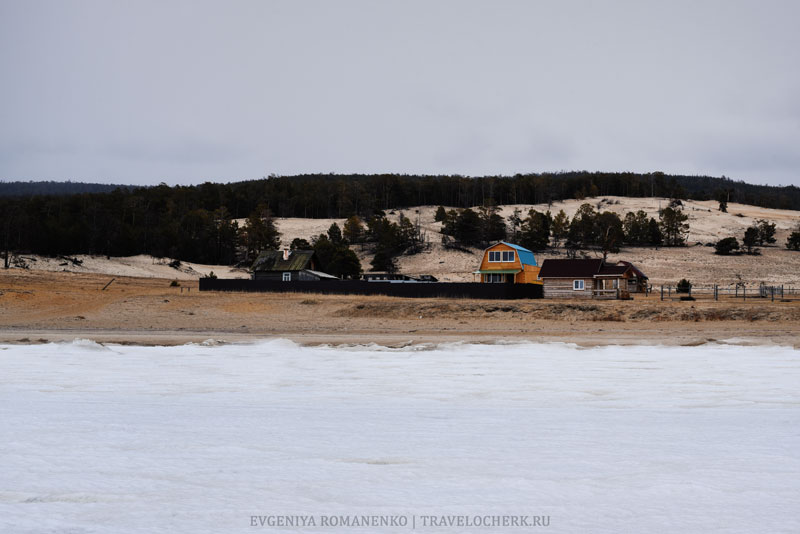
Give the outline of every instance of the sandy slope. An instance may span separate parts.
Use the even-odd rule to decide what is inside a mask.
[[[800,221],[800,211],[778,210],[731,203],[727,214],[719,212],[715,201],[684,201],[684,210],[689,216],[689,246],[680,248],[625,248],[610,260],[623,259],[633,261],[647,273],[654,285],[673,284],[684,277],[698,284],[730,285],[742,280],[755,287],[761,282],[800,286],[800,253],[785,250],[784,244],[790,232]],[[124,258],[109,258],[80,255],[81,265],[60,259],[50,259],[37,256],[23,256],[30,269],[39,270],[97,273],[121,276],[153,277],[177,279],[196,279],[213,270],[218,276],[226,278],[247,278],[246,270],[220,266],[183,263],[180,269],[169,268],[169,259],[157,259],[142,255]],[[388,218],[396,220],[402,213],[422,228],[428,248],[419,254],[399,257],[398,265],[401,271],[410,274],[432,274],[444,281],[473,281],[482,250],[473,249],[469,252],[444,248],[441,244],[441,224],[434,221],[435,205],[389,211]],[[591,203],[596,209],[613,211],[622,216],[629,211],[644,210],[650,216],[657,217],[659,208],[667,205],[669,199],[651,198],[598,197],[593,199],[556,202],[551,205],[514,205],[501,207],[500,212],[506,219],[518,208],[523,216],[530,208],[555,213],[563,209],[571,218],[582,203]],[[746,228],[759,219],[766,219],[777,224],[777,244],[762,248],[762,256],[740,256],[722,257],[714,255],[712,247],[705,246],[725,237],[734,236],[741,240]],[[335,222],[343,227],[344,219],[280,218],[276,220],[284,247],[297,237],[308,239],[325,232]],[[372,256],[369,246],[355,245],[365,271],[369,270]],[[539,262],[547,258],[564,257],[562,250],[549,250],[536,256]]]
[[[112,276],[176,279],[181,280],[192,280],[197,279],[212,272],[222,278],[249,278],[248,270],[233,268],[229,266],[207,265],[188,262],[181,262],[180,267],[174,268],[168,264],[173,260],[169,258],[156,258],[146,255],[140,255],[128,257],[113,257],[81,255],[57,258],[51,258],[35,255],[22,255],[18,258],[30,269],[36,271],[59,271],[63,272],[105,274]],[[72,260],[77,259],[79,263]]]

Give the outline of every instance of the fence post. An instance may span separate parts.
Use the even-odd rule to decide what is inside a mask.
[[[743,287],[743,300],[747,301],[746,300],[746,287]]]
[[[714,288],[714,300],[717,301],[718,301],[718,287],[715,283]]]
[[[771,288],[771,301],[774,302],[775,288],[773,285]]]
[[[671,286],[668,286],[668,296],[671,300]]]

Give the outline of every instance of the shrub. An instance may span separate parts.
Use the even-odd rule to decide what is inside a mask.
[[[686,279],[681,279],[678,283],[676,289],[676,293],[690,293],[692,287],[692,283]]]
[[[740,248],[738,241],[735,237],[730,237],[722,239],[715,244],[715,254],[722,255],[729,255],[736,251]]]
[[[177,281],[179,280],[172,280],[170,283],[170,287],[179,287],[180,285],[181,284]]]
[[[791,233],[791,234],[787,240],[786,245],[787,249],[798,251],[800,251],[800,230],[798,230]]]

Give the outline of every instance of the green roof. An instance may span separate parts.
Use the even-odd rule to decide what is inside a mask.
[[[495,273],[500,274],[515,274],[521,272],[521,270],[519,269],[505,269],[501,270],[497,269],[491,270],[493,269],[488,269],[484,270],[479,270],[478,272],[482,274],[491,274]]]
[[[251,270],[261,272],[278,271],[282,272],[289,271],[298,271],[312,268],[311,261],[315,254],[313,250],[291,250],[288,259],[283,259],[283,251],[277,250],[267,250],[261,252],[253,264]]]

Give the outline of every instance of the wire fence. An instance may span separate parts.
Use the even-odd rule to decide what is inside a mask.
[[[722,286],[718,285],[681,287],[670,285],[661,285],[660,292],[652,291],[660,295],[660,301],[673,300],[697,300],[704,299],[716,301],[730,299],[737,299],[745,301],[749,299],[756,299],[784,302],[800,300],[800,288],[782,285],[750,284],[739,283],[732,286]]]

